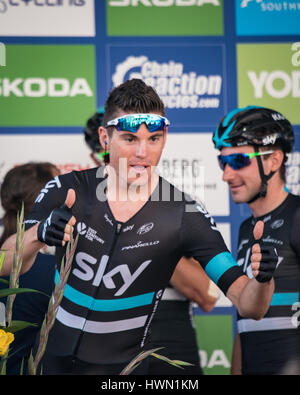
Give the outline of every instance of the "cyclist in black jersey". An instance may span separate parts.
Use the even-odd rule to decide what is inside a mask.
[[[210,280],[200,265],[192,258],[188,259],[183,256],[177,265],[174,273],[162,296],[149,330],[149,349],[160,348],[159,353],[173,360],[183,360],[191,364],[180,371],[181,374],[190,375],[203,374],[200,362],[200,358],[193,319],[192,308],[192,303],[196,302],[200,308],[207,312],[213,308],[219,295],[218,287]],[[102,166],[105,157],[108,164],[108,152],[104,151],[99,141],[99,137],[98,133],[99,127],[103,125],[104,106],[101,106],[92,117],[90,117],[85,126],[84,133],[85,140],[91,151],[91,157],[94,163],[98,166]],[[148,364],[148,375],[178,375],[178,368],[159,359],[154,357],[149,359]]]
[[[250,279],[253,275],[250,263],[250,253],[253,242],[252,232],[256,222],[261,219],[265,224],[262,242],[267,246],[275,247],[278,254],[278,267],[274,275],[275,291],[270,306],[263,319],[257,321],[237,315],[237,334],[233,351],[232,374],[282,374],[286,372],[292,372],[291,368],[293,363],[300,367],[300,341],[299,324],[297,311],[300,307],[299,299],[300,285],[300,197],[290,194],[285,187],[285,164],[288,153],[292,151],[294,143],[294,134],[290,122],[281,114],[275,110],[253,106],[233,110],[223,118],[213,137],[214,144],[221,152],[218,158],[221,167],[224,171],[223,180],[228,183],[233,201],[237,203],[247,203],[254,214],[240,225],[237,256],[238,263]]]
[[[244,316],[260,319],[268,308],[274,290],[273,275],[277,260],[274,250],[266,252],[256,243],[253,247],[253,260],[254,278],[250,280],[242,271],[229,252],[215,223],[201,203],[193,200],[157,175],[155,171],[165,144],[169,122],[164,115],[164,105],[154,90],[140,79],[132,79],[113,89],[105,104],[104,125],[98,129],[101,145],[109,149],[109,165],[56,177],[45,186],[37,198],[32,212],[25,222],[26,228],[22,271],[26,272],[32,264],[38,251],[44,243],[57,246],[57,264],[59,265],[71,232],[79,236],[70,274],[61,303],[57,311],[55,323],[50,333],[43,365],[43,374],[119,374],[122,368],[142,350],[148,348],[148,330],[164,290],[170,279],[177,263],[182,256],[192,257],[200,263],[208,275],[232,301]],[[11,266],[15,236],[11,236],[1,247],[7,251],[2,273],[8,273]],[[263,223],[259,222],[255,229],[255,240],[262,236]],[[59,279],[56,271],[55,280]]]

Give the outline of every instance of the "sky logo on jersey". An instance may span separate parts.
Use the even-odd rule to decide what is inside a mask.
[[[267,1],[259,0],[235,0],[236,12],[236,27],[237,35],[296,35],[300,34],[300,26],[299,22],[300,18],[300,1],[286,0]]]
[[[7,45],[7,67],[0,69],[0,126],[82,126],[86,121],[87,114],[91,113],[91,109],[96,108],[95,85],[94,47],[90,45]]]
[[[203,35],[223,35],[223,0],[107,0],[107,32],[108,36],[180,36]]]
[[[92,285],[98,287],[102,281],[106,288],[116,291],[113,296],[121,296],[133,283],[152,261],[151,259],[143,262],[140,265],[134,272],[132,272],[133,268],[129,269],[128,265],[124,264],[115,267],[108,272],[105,272],[109,259],[109,255],[103,255],[99,262],[98,269],[97,266],[97,259],[90,255],[84,252],[78,252],[75,257],[77,266],[72,271],[73,275],[84,281],[89,281],[93,280]],[[123,281],[123,285],[118,288],[116,284],[120,283],[114,280],[115,276],[120,276]]]
[[[277,44],[237,44],[238,74],[238,104],[240,108],[249,105],[248,104],[268,107],[281,112],[292,124],[300,124],[299,102],[300,94],[300,67],[293,61],[296,53],[293,49],[293,43]]]
[[[108,86],[108,90],[122,83],[128,79],[137,78],[143,79],[145,83],[154,87],[166,106],[168,116],[171,121],[171,128],[191,126],[195,127],[199,126],[214,127],[216,123],[216,119],[220,119],[226,111],[224,107],[224,83],[222,66],[224,58],[223,45],[165,46],[150,46],[132,47],[110,46],[109,63],[112,67],[111,72],[112,86]]]

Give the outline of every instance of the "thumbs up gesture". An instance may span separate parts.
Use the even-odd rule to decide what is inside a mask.
[[[72,228],[75,224],[76,220],[74,216],[72,216],[71,209],[74,204],[76,200],[76,194],[73,189],[69,189],[66,198],[65,202],[62,206],[58,208],[53,210],[47,218],[39,223],[37,233],[38,240],[50,246],[64,246],[66,242],[70,241],[70,236],[72,232]]]
[[[271,280],[273,276],[275,270],[277,266],[278,258],[277,252],[275,248],[271,246],[266,246],[257,242],[253,245],[252,250],[251,261],[252,271],[253,275],[258,282],[267,282]],[[255,226],[253,230],[253,235],[255,240],[259,241],[262,237],[264,228],[264,221],[258,221]]]

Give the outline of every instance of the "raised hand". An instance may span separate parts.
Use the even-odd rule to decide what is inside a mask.
[[[275,270],[277,266],[278,258],[277,252],[275,247],[270,246],[266,246],[261,243],[255,243],[252,248],[251,262],[252,270],[253,275],[258,282],[267,282],[271,280],[273,276]],[[253,235],[255,240],[259,241],[263,235],[264,225],[264,221],[258,221],[255,226],[253,230]]]
[[[50,246],[64,246],[66,242],[70,241],[70,236],[72,232],[72,229],[76,222],[75,218],[72,214],[70,210],[74,204],[76,200],[76,194],[73,189],[69,189],[66,198],[65,202],[62,206],[58,208],[53,210],[48,217],[48,218],[40,222],[37,232],[38,239],[42,242]]]

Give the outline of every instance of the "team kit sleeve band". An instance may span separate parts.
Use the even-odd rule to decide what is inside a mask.
[[[205,267],[205,272],[210,278],[222,291],[226,295],[228,289],[234,281],[243,275],[243,273],[240,267],[236,262],[231,253],[227,252],[222,252],[210,260]]]

